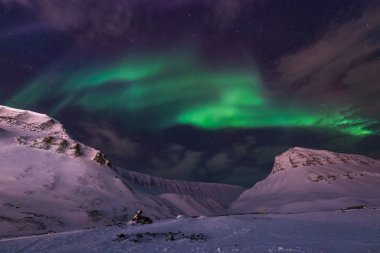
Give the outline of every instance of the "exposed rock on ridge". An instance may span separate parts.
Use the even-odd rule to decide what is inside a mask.
[[[282,154],[278,156],[276,156],[272,174],[275,174],[281,171],[289,169],[294,169],[304,167],[326,166],[333,165],[349,165],[353,166],[358,165],[368,165],[377,163],[378,161],[364,156],[352,154],[347,154],[332,152],[324,150],[317,150],[295,147],[288,150]]]

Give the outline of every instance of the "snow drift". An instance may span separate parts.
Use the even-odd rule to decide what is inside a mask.
[[[231,253],[237,252],[242,253],[323,253],[331,252],[336,253],[378,253],[380,249],[379,233],[380,225],[380,211],[367,209],[345,212],[337,211],[297,214],[239,215],[193,218],[189,217],[158,221],[148,225],[138,226],[96,228],[62,233],[16,238],[0,239],[0,251],[5,253],[24,252],[30,253],[51,252],[57,253],[78,252],[84,253],[103,252],[143,253],[150,252],[184,253],[188,252],[209,253],[216,253],[220,252]]]

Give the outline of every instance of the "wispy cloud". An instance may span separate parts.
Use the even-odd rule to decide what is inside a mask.
[[[303,101],[313,102],[317,104],[326,104],[327,106],[344,105],[348,106],[353,110],[367,117],[378,118],[380,114],[380,101],[377,96],[380,92],[380,77],[379,73],[380,59],[380,6],[375,4],[364,11],[360,18],[338,25],[333,25],[310,45],[280,59],[277,64],[276,69],[278,75],[276,81],[278,88],[290,92],[296,98]]]
[[[85,0],[81,1],[71,0],[67,0],[63,1],[59,0],[0,0],[0,4],[9,6],[16,5],[29,9],[39,20],[51,29],[53,29],[64,32],[72,32],[81,40],[97,40],[109,37],[114,38],[127,35],[131,25],[132,13],[130,1],[119,1],[115,0],[103,1],[95,1]]]
[[[49,28],[64,32],[70,32],[76,36],[81,42],[98,41],[109,39],[128,38],[132,28],[137,22],[133,22],[136,15],[141,19],[148,23],[152,12],[161,12],[174,11],[180,8],[184,8],[193,4],[196,4],[211,11],[203,18],[207,21],[211,17],[212,23],[222,28],[228,27],[242,10],[242,4],[249,1],[243,0],[213,0],[209,1],[191,0],[162,1],[146,0],[109,0],[105,1],[99,0],[64,0],[0,0],[0,5],[12,6],[17,5],[27,9],[32,13],[34,13],[37,19]]]

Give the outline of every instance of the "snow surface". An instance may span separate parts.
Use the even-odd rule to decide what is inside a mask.
[[[238,197],[243,190],[241,187],[218,184],[192,183],[170,180],[166,180],[142,174],[100,165],[93,160],[99,151],[86,146],[71,139],[65,131],[60,123],[46,115],[37,113],[0,106],[0,236],[10,236],[43,233],[50,231],[63,231],[105,225],[110,225],[127,221],[139,209],[144,210],[144,214],[156,219],[163,218],[175,217],[179,214],[196,215],[219,214],[225,212],[231,202]],[[123,176],[119,175],[115,170],[123,171]]]
[[[321,212],[298,214],[280,214],[228,216],[189,218],[183,217],[170,220],[161,220],[149,225],[120,227],[108,227],[36,236],[0,240],[0,252],[83,252],[132,252],[136,253],[157,252],[238,252],[261,253],[286,252],[299,253],[303,252],[334,253],[380,253],[380,210],[354,210],[343,212],[339,211]],[[124,233],[125,237],[117,236]]]
[[[237,200],[231,204],[231,211],[236,213],[259,212],[276,212],[281,213],[344,209],[345,208],[358,205],[365,205],[369,207],[376,207],[380,206],[380,162],[363,156],[337,153],[321,150],[316,150],[301,148],[292,148],[281,155],[276,157],[274,168],[269,176],[241,194]]]

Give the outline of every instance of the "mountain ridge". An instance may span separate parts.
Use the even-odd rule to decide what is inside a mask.
[[[193,183],[184,183],[163,179],[155,178],[135,172],[126,172],[122,175],[117,173],[117,168],[109,164],[101,152],[74,140],[68,135],[60,123],[46,115],[33,112],[0,106],[0,236],[11,235],[22,235],[40,233],[51,231],[64,231],[104,225],[109,225],[126,222],[136,210],[143,209],[145,214],[155,219],[164,218],[172,218],[180,214],[193,215],[211,215],[225,213],[231,201],[236,198],[244,189],[237,186],[226,186],[221,184]],[[147,182],[155,182],[148,186]],[[223,193],[231,197],[226,198]],[[221,193],[219,197],[216,192]],[[199,192],[204,194],[194,194]]]
[[[271,212],[296,212],[319,211],[343,209],[352,206],[362,205],[372,207],[380,206],[380,165],[380,161],[359,155],[338,153],[324,150],[316,150],[296,147],[288,150],[275,158],[275,162],[271,173],[263,180],[257,183],[251,188],[245,191],[232,203],[230,208],[232,212],[259,212],[263,210]]]
[[[82,228],[123,223],[138,209],[143,209],[146,214],[154,219],[172,218],[180,214],[193,216],[206,215],[221,215],[234,213],[265,212],[303,212],[327,210],[335,210],[357,205],[370,206],[380,206],[380,161],[359,155],[338,153],[334,152],[296,147],[290,149],[275,158],[273,169],[267,178],[248,189],[237,186],[214,183],[188,182],[161,178],[112,166],[101,152],[72,139],[58,121],[43,114],[0,106],[0,236],[30,234],[51,231],[64,231]]]
[[[274,167],[273,168],[271,174],[275,174],[285,169],[294,169],[300,167],[313,167],[317,166],[340,165],[365,165],[374,164],[379,162],[378,160],[355,154],[348,154],[335,152],[324,150],[309,149],[309,148],[294,147],[287,150],[280,155],[275,157]]]

